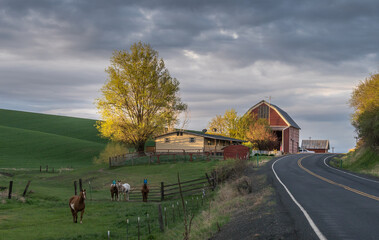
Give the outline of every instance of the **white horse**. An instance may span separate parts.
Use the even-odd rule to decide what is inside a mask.
[[[119,195],[123,194],[124,196],[124,200],[130,201],[129,200],[130,185],[127,183],[122,184],[120,181],[117,183],[118,192],[119,196],[119,201],[121,200],[121,196]]]

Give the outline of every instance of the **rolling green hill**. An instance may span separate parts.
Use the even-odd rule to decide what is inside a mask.
[[[94,120],[69,117],[41,114],[0,109],[0,168],[39,168],[40,164],[44,167],[48,164],[50,168],[73,167],[84,167],[92,164],[93,157],[98,155],[103,150],[108,141],[100,138],[94,125],[96,121]]]

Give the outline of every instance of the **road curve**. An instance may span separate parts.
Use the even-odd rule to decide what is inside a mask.
[[[379,239],[379,181],[354,176],[330,167],[325,164],[324,160],[333,154],[298,154],[296,155],[290,155],[279,158],[271,163],[272,173],[272,177],[281,200],[292,216],[299,231],[299,237],[303,239],[327,239],[331,240],[344,239]]]

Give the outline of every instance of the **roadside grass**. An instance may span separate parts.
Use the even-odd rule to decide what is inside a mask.
[[[330,164],[335,167],[340,167],[340,160],[342,160],[342,168],[351,171],[360,173],[367,174],[379,177],[379,154],[375,151],[369,148],[363,148],[363,147],[356,150],[335,158],[330,161]]]

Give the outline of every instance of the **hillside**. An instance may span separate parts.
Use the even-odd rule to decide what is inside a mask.
[[[330,164],[336,167],[340,167],[340,160],[342,159],[343,164],[342,165],[343,168],[351,171],[360,173],[367,174],[379,177],[379,156],[378,152],[372,149],[365,147],[361,147],[342,156],[331,161]]]
[[[0,109],[0,168],[39,168],[40,165],[58,168],[63,167],[82,167],[87,166],[92,163],[93,157],[98,155],[103,150],[106,145],[107,141],[99,137],[97,131],[94,126],[95,120],[77,118],[25,112]]]

